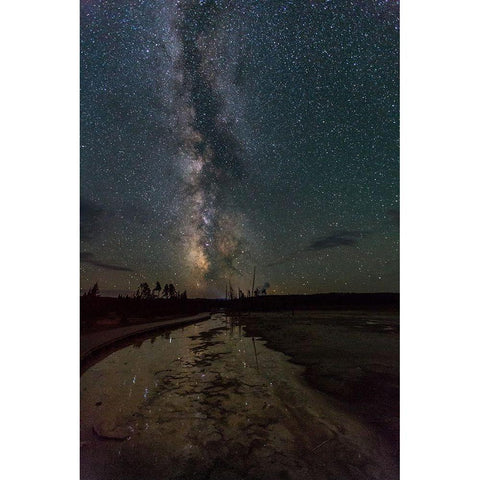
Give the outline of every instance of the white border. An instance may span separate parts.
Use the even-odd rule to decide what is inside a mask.
[[[478,240],[478,121],[479,101],[478,2],[455,2],[402,0],[401,35],[401,294],[402,298],[401,369],[401,471],[403,479],[478,478],[477,431],[479,426],[477,354]],[[2,365],[5,455],[1,467],[7,478],[32,478],[40,474],[53,478],[75,478],[78,474],[78,197],[78,62],[78,2],[55,0],[48,3],[35,1],[9,2],[2,6],[1,52],[2,64],[2,152],[1,199],[3,264],[0,287],[4,299]]]
[[[1,332],[2,341],[2,436],[4,443],[1,469],[3,478],[35,478],[39,476],[57,479],[78,478],[79,466],[79,350],[78,345],[79,239],[79,133],[79,4],[75,1],[56,0],[45,3],[36,1],[8,2],[2,5],[2,24],[0,41],[2,70],[1,80],[2,142],[1,186],[2,250],[1,289],[3,300]]]

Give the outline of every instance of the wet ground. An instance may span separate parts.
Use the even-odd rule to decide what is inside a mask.
[[[293,364],[284,353],[267,348],[261,338],[246,335],[242,318],[231,318],[219,313],[207,321],[144,340],[115,352],[91,367],[81,376],[81,478],[90,480],[127,479],[370,479],[388,480],[398,478],[398,464],[390,449],[381,436],[361,416],[352,414],[331,396],[311,387],[304,376],[305,367]]]
[[[267,346],[287,354],[292,362],[305,366],[305,377],[311,386],[336,401],[336,405],[358,416],[381,436],[384,443],[389,444],[390,456],[398,461],[399,449],[399,321],[398,310],[374,311],[347,310],[345,311],[312,311],[254,313],[241,317],[240,322],[245,325],[247,334],[259,336],[267,340]]]

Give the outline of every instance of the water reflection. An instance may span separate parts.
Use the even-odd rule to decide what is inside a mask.
[[[160,478],[164,479],[189,478],[207,479],[264,478],[318,479],[323,478],[391,478],[373,437],[357,422],[342,412],[333,410],[320,394],[310,389],[301,378],[303,368],[290,363],[283,354],[267,349],[259,339],[245,337],[242,327],[223,315],[213,315],[210,320],[156,336],[149,341],[142,340],[113,353],[87,370],[81,378],[81,439],[82,445],[81,472],[84,479]]]
[[[159,326],[159,329],[154,332],[148,332],[140,333],[136,336],[132,336],[120,339],[92,353],[82,360],[81,365],[81,375],[95,364],[102,361],[116,351],[126,348],[127,346],[131,346],[140,348],[143,342],[148,340],[153,344],[157,338],[168,338],[171,344],[172,339],[170,338],[171,334],[171,329],[166,329],[162,330]]]

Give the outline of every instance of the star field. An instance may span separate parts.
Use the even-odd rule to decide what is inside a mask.
[[[81,0],[81,287],[86,290],[97,281],[103,294],[133,292],[140,282],[173,282],[193,296],[222,296],[227,282],[246,291],[250,288],[252,270],[256,265],[258,284],[270,283],[269,293],[313,293],[335,291],[398,291],[399,133],[399,21],[398,2],[385,0],[327,1],[223,1]]]

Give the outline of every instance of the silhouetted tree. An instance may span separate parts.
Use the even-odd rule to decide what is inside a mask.
[[[147,282],[143,282],[145,283],[140,284],[140,298],[144,299],[148,299],[152,297],[151,289],[150,288]]]
[[[169,286],[170,285],[166,284],[164,286],[163,292],[163,296],[168,299],[169,297]]]
[[[98,283],[95,283],[93,287],[89,289],[86,295],[86,296],[91,297],[95,297],[99,295],[99,290]]]
[[[177,292],[177,298],[182,301],[185,301],[187,298],[187,294],[185,289],[183,292]]]
[[[169,294],[169,298],[172,299],[176,297],[176,290],[174,285],[173,284],[169,284],[168,288]]]
[[[155,295],[154,292],[157,292],[157,297],[160,297],[161,295],[162,288],[160,283],[161,282],[157,281],[155,287],[152,291],[152,294]]]

